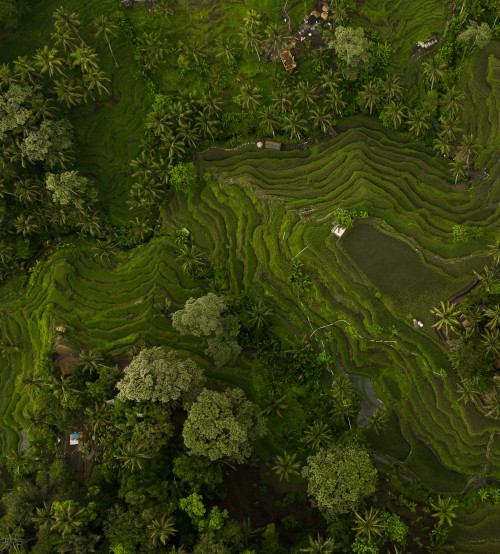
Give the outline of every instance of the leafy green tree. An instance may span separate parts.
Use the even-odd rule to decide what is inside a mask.
[[[62,119],[57,121],[49,120],[42,121],[39,127],[27,133],[21,145],[21,151],[31,163],[42,162],[51,169],[60,166],[65,166],[71,155],[73,129],[71,124],[67,119]]]
[[[220,368],[235,361],[241,352],[241,348],[236,339],[229,337],[223,337],[219,338],[207,338],[207,347],[206,352],[213,360],[217,368]]]
[[[191,334],[197,337],[215,335],[221,335],[224,331],[224,327],[222,315],[226,310],[227,306],[224,299],[212,293],[208,294],[197,299],[191,298],[186,301],[184,309],[175,312],[172,316],[172,323],[175,330],[183,334]]]
[[[261,104],[262,95],[259,87],[253,86],[249,84],[244,84],[241,88],[240,93],[235,99],[242,107],[250,110],[255,109]]]
[[[161,347],[153,347],[141,351],[125,369],[124,376],[116,386],[119,391],[118,398],[122,400],[130,400],[138,402],[181,402],[185,405],[192,402],[202,387],[204,380],[202,371],[192,359],[182,360],[176,357],[175,352],[167,351]]]
[[[439,308],[435,307],[431,308],[431,313],[435,315],[438,319],[438,321],[432,325],[439,330],[444,329],[445,335],[448,335],[450,329],[458,326],[459,324],[458,316],[460,315],[460,311],[456,307],[456,306],[448,301],[445,303],[441,300]]]
[[[500,335],[498,329],[491,330],[486,328],[482,335],[481,344],[483,347],[485,356],[491,355],[496,358],[500,358]]]
[[[96,191],[92,188],[89,180],[81,175],[76,171],[68,171],[60,174],[46,173],[46,188],[51,194],[53,202],[62,206],[72,206],[83,210],[88,201],[93,202],[96,198]]]
[[[194,492],[198,492],[203,488],[213,491],[222,483],[223,479],[220,464],[212,463],[208,459],[194,456],[188,456],[183,454],[173,460],[173,473],[187,489]]]
[[[468,53],[470,55],[475,48],[481,49],[485,47],[492,38],[492,31],[488,23],[484,22],[479,24],[475,21],[471,21],[466,29],[458,35],[457,40],[458,42],[470,45],[471,47]],[[465,54],[465,47],[464,49],[464,56]]]
[[[178,163],[177,165],[173,166],[170,172],[170,185],[177,191],[182,192],[188,196],[191,196],[196,191],[197,183],[197,176],[194,164],[192,161],[187,163]]]
[[[291,475],[300,474],[300,463],[296,459],[296,454],[288,454],[285,450],[282,456],[278,455],[272,468],[274,473],[279,477],[280,481],[284,480],[289,481]]]
[[[110,37],[117,37],[117,27],[108,16],[102,14],[96,18],[93,25],[94,29],[94,36],[98,39],[104,39],[107,44],[117,69],[119,69],[119,66],[110,43]]]
[[[427,79],[431,80],[431,90],[433,89],[434,83],[442,78],[444,74],[445,70],[445,65],[441,58],[440,58],[435,55],[427,60],[422,65],[424,73]]]
[[[379,510],[372,507],[365,512],[364,516],[362,516],[355,511],[356,520],[355,518],[356,535],[366,537],[370,543],[375,536],[375,535],[379,536],[382,534],[383,526],[379,517]]]
[[[308,458],[306,467],[302,469],[302,474],[308,481],[308,493],[313,504],[320,509],[326,519],[331,522],[337,517],[357,508],[361,501],[372,494],[376,487],[376,471],[373,466],[369,453],[363,448],[354,444],[346,445],[332,445],[327,449],[321,450],[313,456]]]
[[[300,112],[292,110],[285,115],[283,129],[289,133],[290,138],[294,138],[301,139],[301,133],[305,133],[306,129],[305,121]]]
[[[150,523],[147,528],[150,540],[153,548],[157,548],[160,544],[164,546],[168,543],[169,539],[177,533],[175,526],[175,519],[167,514],[163,514],[160,518],[154,519]]]
[[[53,512],[53,518],[54,522],[52,523],[51,530],[61,534],[63,537],[78,532],[85,524],[88,517],[87,510],[77,502],[71,500],[67,500],[62,502],[56,501],[52,504]]]
[[[206,456],[213,461],[224,458],[242,463],[252,454],[252,442],[265,434],[266,427],[259,407],[247,400],[242,390],[236,388],[227,390],[221,393],[204,389],[191,407],[184,425],[183,431],[184,443],[190,455]]]
[[[431,502],[431,507],[434,511],[432,517],[438,518],[438,526],[442,527],[444,525],[451,527],[453,524],[453,519],[457,518],[456,510],[458,507],[458,503],[451,497],[443,498],[439,495],[437,500],[435,504]]]
[[[264,39],[267,44],[267,47],[270,52],[276,55],[280,55],[283,50],[290,39],[285,29],[281,25],[276,23],[272,23],[267,26],[264,31]]]
[[[371,67],[371,63],[368,39],[364,36],[364,31],[361,27],[356,29],[349,27],[337,26],[334,33],[334,38],[329,42],[329,46],[334,49],[340,60],[344,62],[341,68],[345,78],[349,80],[357,80],[360,71],[370,71]]]
[[[374,81],[370,81],[364,85],[358,95],[358,98],[362,106],[369,109],[370,116],[374,107],[380,102],[381,98],[381,88],[379,84]]]
[[[123,469],[132,473],[143,470],[145,461],[153,457],[146,444],[142,442],[127,442],[122,448],[120,453],[115,457],[122,462],[121,463]]]
[[[450,161],[450,167],[452,175],[455,179],[455,183],[456,185],[459,179],[461,181],[466,178],[468,174],[468,166],[466,161],[460,158],[456,157],[451,163]]]
[[[58,52],[56,48],[49,48],[46,44],[43,48],[36,51],[33,59],[35,67],[39,70],[41,74],[47,73],[50,78],[54,77],[54,75],[62,73],[64,65],[62,58],[58,57]]]

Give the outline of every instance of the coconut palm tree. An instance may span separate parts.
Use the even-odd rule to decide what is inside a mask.
[[[297,84],[295,91],[295,95],[299,102],[302,102],[309,108],[312,103],[313,105],[316,98],[315,87],[310,85],[308,81],[302,81]]]
[[[274,91],[272,98],[273,101],[279,110],[286,112],[292,105],[292,96],[290,92],[282,87],[277,87]]]
[[[58,110],[56,106],[54,106],[52,99],[46,97],[40,94],[37,94],[31,98],[29,103],[29,107],[32,111],[36,119],[49,120],[53,119],[56,117]]]
[[[184,245],[179,250],[179,252],[176,258],[181,264],[182,269],[186,274],[197,275],[207,266],[207,261],[202,251],[195,245]]]
[[[487,406],[488,410],[486,414],[488,417],[492,417],[496,419],[500,419],[500,393],[497,391],[488,401]]]
[[[494,244],[490,245],[488,245],[488,253],[492,256],[493,260],[493,263],[495,266],[500,264],[500,238],[497,238]]]
[[[274,413],[281,418],[283,417],[281,411],[288,409],[288,404],[286,404],[286,396],[278,396],[272,389],[268,389],[268,396],[266,400],[266,407],[261,411],[265,415],[270,415]]]
[[[176,158],[180,158],[185,152],[185,145],[182,139],[179,135],[175,135],[170,132],[161,136],[162,143],[159,149],[160,153],[166,155],[171,162]]]
[[[453,149],[453,146],[451,142],[447,137],[443,136],[438,136],[433,142],[433,148],[444,157],[449,156]]]
[[[383,85],[385,90],[386,98],[388,102],[401,98],[402,92],[402,87],[399,76],[394,75],[390,75],[386,80]]]
[[[319,106],[310,110],[310,118],[312,122],[315,127],[320,127],[323,133],[326,133],[328,129],[333,123],[333,118],[331,114],[327,110],[326,106]]]
[[[30,396],[40,390],[47,386],[47,381],[45,378],[36,375],[34,370],[32,368],[28,374],[24,375],[21,381],[22,390],[25,391]]]
[[[178,130],[178,135],[181,140],[191,148],[195,148],[198,143],[200,139],[200,136],[197,130],[193,125],[187,123],[180,126]]]
[[[442,96],[441,103],[445,111],[448,115],[452,119],[457,116],[459,111],[462,107],[462,102],[465,96],[463,92],[457,90],[455,86],[453,86]]]
[[[492,307],[485,310],[484,314],[490,321],[485,325],[491,329],[495,328],[500,328],[500,304],[497,304]]]
[[[315,451],[330,444],[332,440],[331,432],[327,424],[320,421],[316,421],[316,422],[308,426],[304,432],[304,442],[310,445]]]
[[[245,14],[243,18],[244,27],[248,28],[253,29],[260,26],[262,23],[262,15],[257,12],[253,9],[249,9]]]
[[[266,106],[257,112],[257,117],[259,121],[259,126],[262,131],[266,134],[272,133],[273,136],[275,136],[275,131],[279,124],[279,120],[272,106]]]
[[[72,534],[84,527],[87,517],[87,513],[84,507],[73,501],[66,501],[60,503],[57,510],[54,510],[53,517],[54,520],[51,527],[51,530],[59,533],[64,537]]]
[[[468,174],[468,166],[466,161],[458,157],[450,162],[450,168],[452,175],[455,179],[455,184],[457,184],[458,180],[464,180]]]
[[[19,202],[25,205],[28,205],[38,201],[39,202],[41,198],[43,192],[41,187],[39,183],[35,182],[30,179],[24,178],[25,179],[20,179],[14,183],[14,190],[16,195]]]
[[[332,111],[336,116],[342,116],[343,113],[347,106],[347,103],[342,99],[343,95],[343,91],[338,89],[334,89],[327,94],[325,98],[324,102],[328,109]]]
[[[36,507],[36,511],[34,516],[32,517],[32,521],[36,526],[39,531],[43,531],[45,529],[51,527],[54,521],[53,516],[53,507],[51,502],[44,501],[43,506],[39,507]]]
[[[79,67],[82,74],[87,73],[91,71],[98,70],[99,66],[99,61],[98,56],[94,49],[89,47],[84,46],[80,46],[73,51],[70,55],[70,57],[73,67]]]
[[[66,7],[62,6],[53,12],[54,23],[55,30],[64,29],[72,30],[84,46],[87,46],[85,42],[78,32],[78,27],[80,24],[79,16],[76,12],[72,12]]]
[[[215,49],[216,57],[220,58],[225,61],[228,65],[235,61],[236,58],[235,53],[235,46],[232,40],[224,36],[220,36],[215,39]]]
[[[23,238],[37,232],[39,229],[39,225],[33,215],[28,215],[21,213],[14,219],[13,224],[14,229],[17,234],[22,234]]]
[[[65,104],[69,108],[76,106],[82,103],[84,97],[82,85],[78,81],[65,77],[58,79],[54,79],[54,92],[56,95],[58,101]]]
[[[254,49],[257,55],[259,61],[261,60],[259,51],[262,40],[262,36],[257,28],[243,27],[240,32],[240,42],[243,47],[245,53],[252,49]]]
[[[459,505],[452,497],[448,497],[444,499],[439,495],[436,504],[431,503],[431,508],[436,512],[431,516],[438,519],[438,526],[441,527],[444,525],[451,527],[453,525],[453,521],[457,516],[455,512]]]
[[[106,75],[104,71],[98,70],[91,70],[84,74],[82,79],[85,92],[83,97],[87,93],[94,99],[92,92],[96,90],[98,94],[101,94],[104,90],[110,98],[112,98],[112,94],[110,90],[106,87],[105,83],[110,82],[110,79]]]
[[[102,14],[94,20],[93,26],[94,30],[94,36],[98,39],[104,39],[106,42],[110,51],[117,69],[119,69],[119,66],[114,54],[110,41],[110,37],[117,37],[117,27],[108,16]]]
[[[458,326],[459,324],[458,316],[460,315],[460,311],[456,307],[456,306],[448,301],[447,300],[445,304],[442,300],[439,308],[433,307],[430,311],[438,318],[437,322],[432,325],[440,331],[443,327],[445,335],[448,335],[450,329]]]
[[[286,30],[282,28],[280,24],[274,23],[268,25],[264,31],[264,38],[268,45],[269,51],[278,55],[280,54],[287,43],[291,38],[287,35]]]
[[[457,135],[460,131],[460,127],[457,120],[453,118],[449,117],[441,117],[440,122],[441,130],[438,136],[446,138],[446,139],[451,142],[455,141]]]
[[[168,42],[160,36],[157,32],[149,32],[143,34],[140,40],[141,50],[144,64],[147,69],[152,69],[163,61],[168,51]]]
[[[85,213],[77,223],[77,226],[83,234],[89,234],[92,236],[96,235],[100,233],[102,228],[101,223],[101,219],[97,213]]]
[[[379,511],[372,506],[369,510],[367,510],[363,516],[355,512],[356,519],[355,523],[356,535],[366,537],[369,543],[376,536],[374,535],[380,536],[384,527],[378,515]]]
[[[58,52],[56,48],[49,48],[46,44],[44,47],[36,51],[33,58],[33,62],[35,66],[40,72],[42,74],[47,73],[50,78],[57,74],[63,73],[64,64],[63,59],[58,56]]]
[[[33,85],[37,82],[36,64],[26,56],[19,56],[13,63],[13,70],[14,74],[18,80],[22,83],[29,83]]]
[[[149,524],[147,528],[149,537],[154,548],[158,548],[160,544],[164,546],[168,543],[169,539],[177,533],[175,526],[175,519],[171,516],[165,513],[158,519],[153,519]]]
[[[92,430],[93,433],[96,433],[101,430],[105,428],[109,423],[111,419],[110,409],[108,405],[105,403],[100,404],[96,401],[93,407],[87,407],[84,412],[85,416],[85,420]]]
[[[478,392],[478,377],[472,378],[461,378],[460,382],[457,386],[457,391],[459,395],[459,400],[466,404],[470,401],[474,401],[475,396]]]
[[[290,476],[295,474],[299,474],[300,467],[300,463],[296,459],[296,454],[288,454],[285,450],[282,456],[276,456],[275,462],[272,468],[273,472],[278,476],[280,481],[284,480],[289,482]]]
[[[319,80],[321,90],[324,90],[328,92],[332,92],[338,89],[342,82],[342,80],[338,73],[334,72],[331,68],[322,73],[319,77],[318,82]]]
[[[236,98],[243,108],[250,109],[255,109],[261,104],[262,94],[259,87],[253,86],[249,84],[245,84],[241,87],[240,94]]]
[[[88,373],[91,375],[98,372],[100,367],[102,367],[103,357],[99,352],[97,352],[92,349],[89,349],[80,351],[78,358],[78,362],[81,367],[83,371]],[[104,241],[99,241],[105,244]]]
[[[500,358],[500,335],[498,329],[494,329],[493,332],[486,328],[483,333],[481,343],[484,349],[485,358],[491,354],[496,358]]]
[[[335,382],[331,391],[333,397],[337,399],[343,399],[350,398],[353,394],[354,390],[351,381],[346,377],[341,375],[335,379]]]
[[[13,247],[5,242],[4,240],[0,240],[0,261],[4,264],[8,264],[12,259],[15,251]]]
[[[473,272],[478,279],[482,282],[483,287],[487,293],[491,293],[492,288],[495,284],[497,280],[496,277],[496,271],[491,269],[486,265],[483,269],[483,273],[481,274],[474,270]]]
[[[132,176],[136,178],[145,178],[150,177],[153,172],[153,159],[152,155],[148,154],[143,150],[142,150],[139,156],[130,162],[130,166],[133,171]]]
[[[152,456],[144,443],[127,442],[123,447],[120,454],[116,456],[118,460],[120,460],[123,469],[132,472],[132,473],[143,469],[145,460],[150,459]]]
[[[424,109],[417,109],[409,113],[407,123],[411,132],[413,132],[416,137],[420,137],[426,133],[430,126],[430,113]]]
[[[59,399],[66,404],[72,395],[76,395],[81,393],[81,391],[71,386],[71,378],[61,379],[57,379],[53,378],[47,385],[53,393],[55,397]]]
[[[180,126],[185,124],[189,122],[192,116],[193,112],[186,104],[180,101],[176,101],[171,104],[168,108],[166,114],[169,120],[172,124]]]
[[[301,133],[306,131],[306,127],[305,122],[302,116],[299,111],[291,110],[284,118],[284,122],[283,129],[289,133],[290,138],[294,138],[301,139]]]
[[[213,142],[218,130],[218,126],[217,121],[213,119],[212,114],[205,108],[199,115],[197,121],[197,125],[201,132],[204,137],[206,138],[210,137]]]
[[[131,223],[131,227],[135,240],[140,241],[144,241],[147,236],[152,232],[152,229],[149,220],[145,217],[140,220],[137,216]]]
[[[379,432],[387,427],[388,419],[388,411],[378,408],[369,418],[368,428],[372,429],[378,436]]]
[[[223,104],[221,99],[210,94],[205,93],[200,96],[198,103],[202,111],[206,111],[209,115],[219,117],[219,115],[222,110],[222,106]]]
[[[402,123],[405,116],[406,109],[401,103],[391,100],[388,105],[385,106],[382,113],[382,118],[386,121],[391,123],[395,129],[399,127]]]
[[[309,536],[309,545],[305,548],[303,548],[299,551],[304,552],[311,554],[332,554],[335,550],[335,545],[332,538],[328,538],[324,539],[318,534],[315,539],[311,536]]]
[[[270,308],[268,308],[259,300],[258,304],[254,305],[249,312],[249,316],[248,322],[252,327],[256,327],[259,329],[266,326],[273,312]]]
[[[434,57],[430,58],[422,64],[424,74],[426,78],[431,80],[431,89],[432,91],[435,81],[439,80],[444,75],[445,69],[445,65],[443,61],[435,55]]]
[[[463,149],[463,154],[467,156],[466,161],[468,165],[469,162],[469,158],[476,155],[480,147],[479,143],[472,133],[464,133],[461,140],[461,145]]]
[[[169,119],[166,113],[158,110],[153,110],[147,115],[146,124],[146,128],[150,130],[156,136],[166,133],[169,129]]]
[[[55,28],[54,32],[50,36],[51,40],[53,41],[55,46],[62,49],[65,53],[74,50],[78,41],[76,39],[67,28],[63,27],[58,27],[60,28]]]
[[[369,114],[372,115],[372,111],[375,106],[380,102],[381,98],[381,88],[379,84],[372,80],[365,84],[362,88],[358,95],[359,101],[363,107],[369,109]]]

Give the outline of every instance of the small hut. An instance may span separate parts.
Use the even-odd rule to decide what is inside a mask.
[[[131,8],[133,6],[134,0],[122,0],[122,3],[123,7],[127,8]]]
[[[339,224],[335,223],[331,231],[332,234],[334,234],[340,238],[345,233],[346,229],[341,227],[340,226]]]
[[[281,143],[276,141],[266,140],[265,142],[265,146],[263,146],[267,149],[277,150],[281,150],[282,145]]]
[[[296,67],[296,64],[293,56],[289,50],[283,50],[281,54],[281,60],[286,71],[290,71]]]

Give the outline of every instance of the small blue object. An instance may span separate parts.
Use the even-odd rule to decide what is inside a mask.
[[[78,438],[78,433],[75,433],[71,435],[71,438]]]

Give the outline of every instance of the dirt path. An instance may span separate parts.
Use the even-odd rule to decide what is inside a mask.
[[[495,435],[500,433],[500,431],[492,431],[489,438],[486,449],[485,457],[485,461],[482,472],[476,475],[471,477],[467,483],[466,489],[476,481],[481,480],[485,476],[488,466],[491,447]]]

